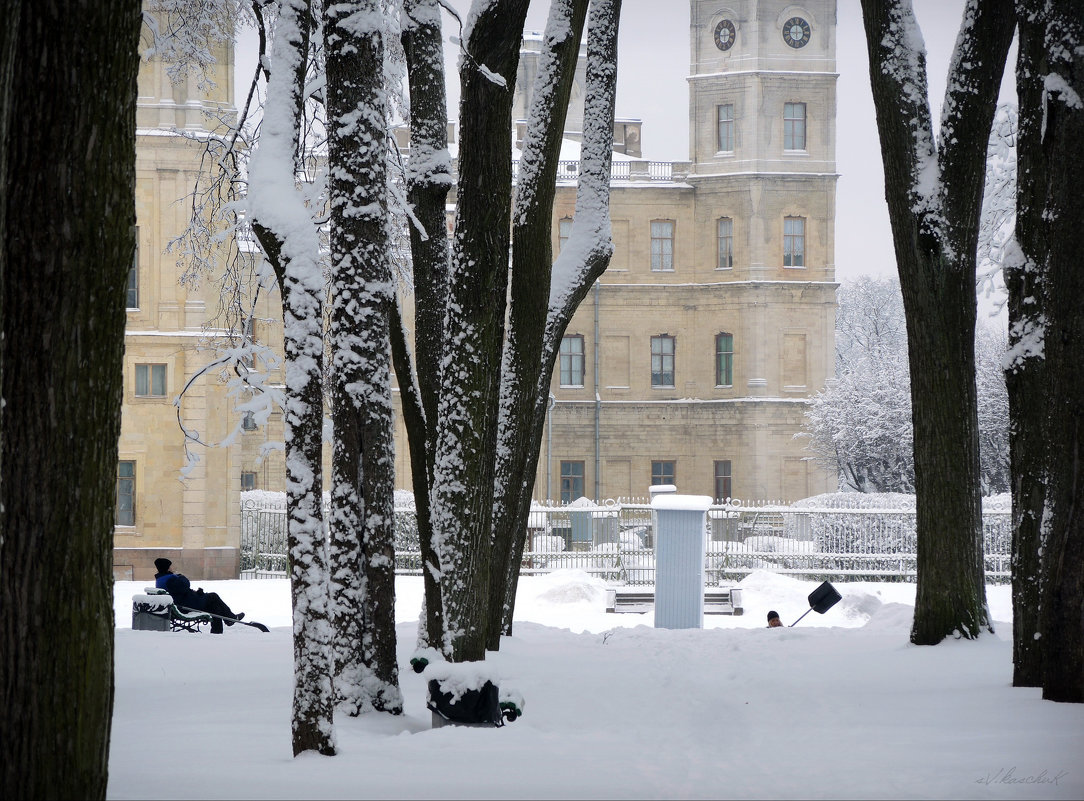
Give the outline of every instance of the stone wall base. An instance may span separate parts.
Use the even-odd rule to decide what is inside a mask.
[[[172,571],[186,575],[192,582],[203,580],[239,579],[239,549],[231,547],[214,547],[203,549],[158,548],[113,548],[113,577],[119,581],[128,580],[152,582],[156,571],[154,560],[161,557],[169,558],[173,562]]]

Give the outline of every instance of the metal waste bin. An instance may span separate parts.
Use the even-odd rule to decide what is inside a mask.
[[[138,594],[133,596],[132,625],[133,630],[164,631],[170,631],[170,614],[169,609],[172,599],[170,595],[158,595]]]
[[[656,516],[656,558],[655,627],[676,629],[685,628],[702,628],[704,608],[704,570],[705,548],[704,543],[707,521],[707,511],[711,504],[711,497],[662,493],[652,498],[652,506]]]

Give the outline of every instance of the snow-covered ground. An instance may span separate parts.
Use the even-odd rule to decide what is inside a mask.
[[[336,716],[337,757],[290,756],[292,670],[289,586],[285,580],[198,582],[198,586],[219,592],[233,608],[271,627],[269,635],[239,624],[221,636],[131,630],[131,600],[148,582],[116,583],[116,686],[108,791],[111,799],[490,798],[1021,798],[1084,799],[1084,706],[1042,702],[1039,690],[1011,688],[1011,602],[1008,586],[987,587],[997,635],[925,648],[908,644],[914,584],[834,583],[844,598],[823,616],[812,611],[793,628],[767,629],[766,612],[773,608],[788,625],[809,607],[805,599],[817,584],[759,571],[742,581],[744,616],[707,616],[704,630],[656,630],[652,614],[606,614],[604,583],[576,570],[520,579],[515,633],[490,657],[504,686],[521,692],[526,701],[523,718],[498,729],[431,726],[423,678],[409,670],[422,591],[418,576],[397,579],[397,620],[405,715]]]

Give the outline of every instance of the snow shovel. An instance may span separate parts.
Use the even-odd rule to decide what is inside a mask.
[[[253,621],[235,620],[235,619],[191,608],[183,607],[178,607],[184,611],[200,613],[208,615],[213,618],[217,618],[225,622],[231,623],[235,623],[256,628],[265,633],[269,633],[269,629],[264,624]]]
[[[811,611],[815,611],[821,614],[825,613],[841,599],[841,596],[835,588],[826,580],[808,596],[808,601],[810,608],[801,616],[790,625],[792,627]]]

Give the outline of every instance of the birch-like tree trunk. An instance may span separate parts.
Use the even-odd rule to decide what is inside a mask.
[[[917,510],[917,592],[911,642],[933,645],[947,636],[976,637],[991,625],[986,604],[983,560],[974,346],[976,249],[984,179],[986,151],[1006,56],[1013,34],[1015,19],[1011,0],[968,0],[951,67],[940,128],[936,138],[929,111],[924,49],[909,0],[862,0],[870,73],[884,165],[886,194],[907,321],[914,435]]]
[[[0,708],[0,790],[5,798],[106,798],[113,698],[113,590],[112,557],[124,342],[126,278],[135,248],[135,134],[140,8],[137,1],[60,0],[47,3],[3,3],[0,27],[0,299],[4,311],[0,353],[4,426],[0,432]]]
[[[505,351],[498,453],[494,490],[494,540],[487,648],[497,651],[501,634],[511,634],[515,599],[537,461],[541,446],[550,378],[561,339],[577,307],[609,263],[612,247],[608,212],[617,67],[617,45],[621,0],[593,0],[588,34],[584,129],[575,217],[570,238],[554,263],[551,247],[552,204],[565,115],[588,5],[584,0],[555,1],[535,89],[521,167],[513,227],[513,263],[508,340]]]
[[[1084,348],[1084,316],[1081,312],[1084,277],[1076,254],[1084,212],[1080,186],[1084,176],[1084,10],[1074,0],[1019,0],[1020,41],[1017,80],[1020,103],[1017,240],[1022,252],[1010,292],[1010,326],[1021,371],[1009,388],[1018,414],[1014,422],[1020,429],[1014,442],[1014,489],[1023,488],[1027,515],[1014,522],[1014,616],[1018,603],[1028,605],[1021,627],[1014,626],[1014,684],[1032,684],[1039,675],[1045,700],[1084,703],[1084,515],[1080,514],[1084,491],[1084,377],[1079,357]],[[1024,404],[1045,398],[1045,402],[1023,413]],[[1043,504],[1040,518],[1034,520],[1036,502]],[[1041,655],[1034,654],[1036,632]]]
[[[285,434],[288,544],[293,612],[294,686],[291,742],[294,755],[312,750],[327,755],[335,754],[327,557],[322,508],[323,360],[323,298],[325,290],[319,255],[319,243],[310,213],[295,185],[307,59],[314,20],[310,0],[282,0],[277,20],[261,140],[250,166],[249,209],[260,244],[276,272],[282,293],[286,384]]]
[[[384,86],[384,21],[379,0],[353,2],[326,4],[324,32],[328,120],[331,221],[333,406],[334,432],[331,524],[331,591],[335,637],[337,694],[352,715],[371,709],[401,714],[403,704],[398,682],[394,610],[394,459],[390,361],[389,312],[395,302],[389,257],[387,229],[386,101]]]

